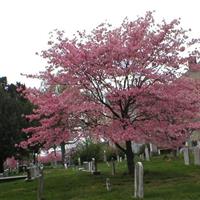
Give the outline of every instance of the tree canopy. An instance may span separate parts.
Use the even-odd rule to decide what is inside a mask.
[[[17,85],[11,84],[7,84],[7,80],[6,77],[2,77],[1,79],[0,77],[0,172],[4,171],[3,170],[3,163],[7,157],[16,156],[20,154],[20,149],[15,145],[26,138],[26,135],[23,135],[21,129],[26,127],[28,126],[28,122],[25,118],[24,116],[31,113],[33,105],[19,93],[17,90],[18,86],[25,90],[25,86],[19,83],[15,84]]]
[[[90,134],[96,137],[102,137],[110,140],[127,155],[129,173],[133,168],[133,153],[131,147],[131,141],[147,143],[151,142],[160,146],[175,147],[183,145],[193,130],[199,128],[199,122],[194,119],[199,117],[199,82],[183,75],[183,72],[189,69],[199,70],[199,65],[193,62],[194,58],[199,60],[199,51],[195,47],[199,43],[199,39],[191,39],[187,36],[188,31],[181,28],[179,20],[174,20],[168,23],[163,20],[160,24],[156,24],[151,12],[147,12],[144,17],[140,17],[134,21],[124,20],[120,27],[114,28],[107,24],[102,24],[96,28],[89,35],[82,31],[72,39],[64,38],[63,33],[58,31],[58,40],[49,42],[50,48],[42,52],[42,56],[47,59],[49,64],[44,72],[37,76],[31,76],[44,80],[46,91],[27,90],[26,94],[30,101],[39,105],[34,114],[28,117],[32,119],[37,118],[42,123],[36,128],[26,129],[34,133],[30,141],[44,140],[51,143],[52,138],[66,138],[77,136],[77,133]],[[57,86],[64,88],[59,94],[56,90]]]

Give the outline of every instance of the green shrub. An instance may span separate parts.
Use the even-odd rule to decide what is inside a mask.
[[[99,162],[103,160],[103,156],[102,145],[101,143],[96,143],[98,144],[91,142],[93,141],[87,141],[83,143],[82,143],[77,146],[76,150],[73,154],[72,157],[73,163],[77,165],[78,163],[78,158],[82,159],[81,160],[81,163],[85,161],[91,161],[93,157],[94,158],[95,158],[97,162]]]
[[[121,156],[124,160],[125,154],[123,152],[118,149],[108,146],[103,150],[105,150],[107,159],[107,161],[111,161],[112,157],[114,160],[117,160],[117,154],[120,158]]]

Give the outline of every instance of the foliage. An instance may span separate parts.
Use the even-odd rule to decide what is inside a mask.
[[[72,39],[64,38],[63,33],[58,31],[58,40],[49,42],[51,48],[42,52],[42,56],[47,60],[49,64],[44,72],[32,77],[39,78],[45,82],[45,90],[41,91],[35,90],[26,90],[26,96],[38,107],[33,115],[29,116],[30,120],[38,119],[41,124],[37,127],[26,129],[26,131],[34,133],[28,142],[33,143],[44,141],[47,146],[59,142],[81,137],[88,134],[94,137],[106,138],[112,142],[127,155],[129,170],[133,174],[133,153],[131,147],[131,141],[142,143],[152,143],[164,147],[176,148],[183,145],[193,130],[200,128],[200,122],[194,119],[199,117],[200,101],[199,82],[182,75],[187,69],[199,71],[200,67],[196,62],[199,58],[199,50],[195,47],[199,44],[200,40],[188,38],[188,31],[181,28],[179,19],[167,23],[164,19],[160,24],[156,24],[152,12],[147,12],[145,16],[132,21],[124,20],[120,27],[114,28],[106,24],[102,24],[93,30],[91,34],[81,33]],[[58,92],[57,87],[63,89]],[[125,145],[121,146],[122,141]]]
[[[81,161],[82,162],[87,161],[91,161],[93,157],[97,161],[102,161],[103,159],[103,148],[102,150],[103,145],[99,143],[94,143],[91,141],[86,140],[85,142],[80,143],[77,147],[75,151],[72,155],[72,159],[74,163],[74,164],[78,164],[78,160],[80,157]]]
[[[4,164],[4,166],[5,164],[8,168],[13,169],[17,168],[17,160],[13,157],[9,158],[7,158]]]
[[[26,115],[31,113],[32,109],[32,104],[26,99],[22,97],[20,92],[16,90],[20,86],[24,91],[25,87],[25,86],[19,83],[15,84],[17,85],[11,84],[7,84],[7,80],[6,77],[2,77],[4,78],[0,78],[0,172],[3,171],[3,164],[2,164],[6,159],[8,157],[14,156],[19,158],[21,154],[26,153],[21,149],[15,145],[27,137],[24,136],[26,135],[21,134],[21,129],[26,127],[29,125],[27,120],[23,117]]]

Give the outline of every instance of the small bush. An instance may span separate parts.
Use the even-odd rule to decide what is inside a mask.
[[[85,161],[91,161],[93,157],[94,158],[95,158],[97,162],[102,161],[103,159],[102,144],[98,143],[96,144],[91,141],[86,141],[86,142],[79,144],[76,151],[73,153],[72,158],[73,163],[77,165],[78,163],[78,158],[82,159],[81,160],[81,163]]]

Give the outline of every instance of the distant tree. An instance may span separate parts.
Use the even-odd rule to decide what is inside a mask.
[[[72,154],[72,158],[74,163],[78,164],[78,160],[80,157],[81,161],[81,162],[86,161],[92,161],[92,158],[95,158],[96,162],[97,160],[98,162],[103,160],[103,144],[97,143],[93,143],[91,140],[87,139],[78,144],[75,150]]]
[[[28,122],[25,118],[24,116],[31,113],[33,107],[31,103],[20,94],[22,93],[17,91],[17,88],[21,87],[19,88],[25,89],[25,86],[19,83],[15,84],[17,85],[11,84],[7,84],[7,80],[6,77],[2,77],[1,79],[0,77],[0,173],[3,172],[3,164],[7,157],[15,156],[18,157],[22,154],[26,153],[15,144],[18,144],[21,140],[25,139],[26,136],[22,134],[21,129],[26,127],[28,126]]]

